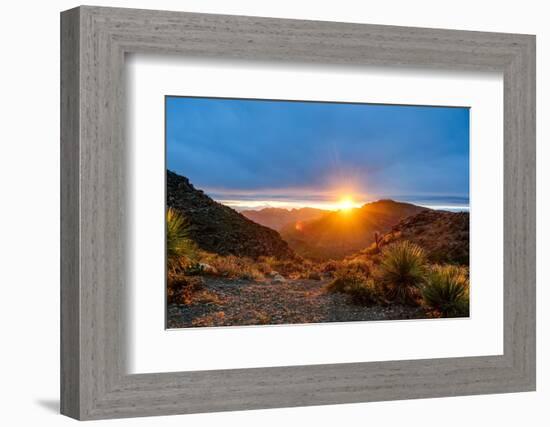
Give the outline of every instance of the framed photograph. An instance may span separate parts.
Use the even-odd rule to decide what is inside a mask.
[[[198,98],[167,96],[165,106],[167,168],[166,209],[167,328],[258,325],[463,317],[469,317],[469,108],[251,99]]]
[[[382,26],[83,6],[61,14],[61,256],[61,412],[78,420],[300,406],[535,390],[535,36],[528,35]]]

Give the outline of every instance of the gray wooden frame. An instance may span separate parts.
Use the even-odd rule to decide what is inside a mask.
[[[61,412],[78,420],[220,411],[524,391],[535,390],[535,36],[525,35],[445,30],[156,11],[92,7],[85,6],[63,12],[61,18]],[[125,196],[126,182],[124,125],[125,113],[124,54],[136,52],[165,53],[199,57],[236,58],[352,65],[365,64],[443,68],[454,70],[488,70],[504,72],[504,355],[494,356],[170,373],[127,375],[125,368],[125,303],[126,254]]]

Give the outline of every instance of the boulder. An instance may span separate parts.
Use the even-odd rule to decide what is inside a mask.
[[[206,263],[199,263],[200,269],[201,267],[202,272],[209,274],[217,274],[218,272],[218,270],[214,267]]]
[[[286,280],[282,275],[278,274],[277,274],[272,277],[272,282],[275,283],[286,283]]]

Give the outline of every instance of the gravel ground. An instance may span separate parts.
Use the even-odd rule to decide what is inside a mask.
[[[206,294],[211,298],[198,298],[190,305],[169,304],[168,309],[168,328],[219,326],[230,326],[311,323],[409,319],[425,318],[426,314],[423,309],[395,305],[386,307],[380,306],[364,307],[350,303],[347,296],[340,294],[327,294],[322,290],[328,281],[304,280],[288,280],[284,283],[260,282],[248,280],[233,280],[205,277]]]

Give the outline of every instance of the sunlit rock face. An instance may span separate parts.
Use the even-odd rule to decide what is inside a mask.
[[[450,212],[438,210],[425,210],[416,215],[404,219],[382,238],[379,247],[382,248],[394,242],[407,240],[420,246],[425,250],[428,260],[434,263],[445,263],[469,265],[469,240],[470,216],[468,212]]]

